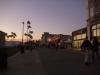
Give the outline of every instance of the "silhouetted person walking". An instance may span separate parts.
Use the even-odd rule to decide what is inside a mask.
[[[92,44],[91,43],[87,38],[86,36],[86,38],[83,42],[81,46],[82,51],[83,49],[84,55],[84,59],[85,65],[88,65],[90,62],[92,49],[90,48],[92,48]]]
[[[92,55],[92,59],[94,62],[95,55],[95,53],[97,57],[99,60],[99,43],[97,38],[95,36],[92,43],[93,45]]]

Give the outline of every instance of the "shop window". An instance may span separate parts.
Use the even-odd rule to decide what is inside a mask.
[[[80,48],[82,44],[84,40],[81,40],[80,43]]]
[[[73,47],[78,48],[80,48],[83,42],[83,40],[76,40],[78,41],[73,41]]]
[[[93,36],[96,36],[96,30],[92,30],[93,34],[92,32]]]
[[[100,36],[100,29],[97,29],[97,36]]]
[[[82,39],[86,38],[86,33],[85,33],[83,34],[82,35]]]
[[[77,36],[74,36],[73,39],[76,40],[77,38]]]
[[[78,41],[74,41],[74,47],[77,48],[78,48]]]
[[[100,30],[100,24],[97,24],[97,30],[99,28]]]
[[[77,39],[81,39],[81,35],[77,35]]]
[[[76,49],[77,46],[77,42],[75,41],[73,41],[73,45]]]

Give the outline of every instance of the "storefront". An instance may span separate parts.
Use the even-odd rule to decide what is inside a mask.
[[[75,48],[80,48],[80,47],[82,43],[86,37],[87,28],[82,28],[82,29],[74,31],[73,33],[72,31],[72,42],[73,42],[72,46]]]
[[[89,39],[90,40],[94,39],[93,38],[93,37],[97,37],[100,42],[100,0],[88,0],[87,5],[88,3],[87,7],[88,9],[87,10],[88,14],[87,19],[87,30],[89,31],[87,31]]]
[[[91,27],[91,39],[92,41],[93,37],[97,37],[100,42],[100,23],[97,24],[92,26]]]
[[[95,36],[96,37],[97,37],[100,43],[100,0],[87,0],[87,27],[85,28],[80,29],[73,32],[72,31],[72,35],[73,47],[76,48],[80,48],[81,45],[83,41],[86,37],[86,34],[88,38],[91,42]]]

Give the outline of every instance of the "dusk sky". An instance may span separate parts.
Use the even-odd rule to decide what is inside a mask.
[[[34,38],[35,39],[40,39],[42,33],[44,32],[48,32],[56,34],[60,34],[71,35],[72,31],[74,31],[78,29],[82,28],[86,26],[86,0],[0,0],[0,30],[5,32],[9,34],[12,32],[14,32],[18,35],[21,36],[22,30],[22,24],[23,20],[25,23],[25,33],[26,31],[26,23],[29,19],[31,22],[32,29],[34,32],[33,36]]]

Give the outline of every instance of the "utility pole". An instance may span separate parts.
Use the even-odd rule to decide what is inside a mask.
[[[22,45],[23,45],[24,33],[24,22],[22,22],[23,26],[22,27]]]

